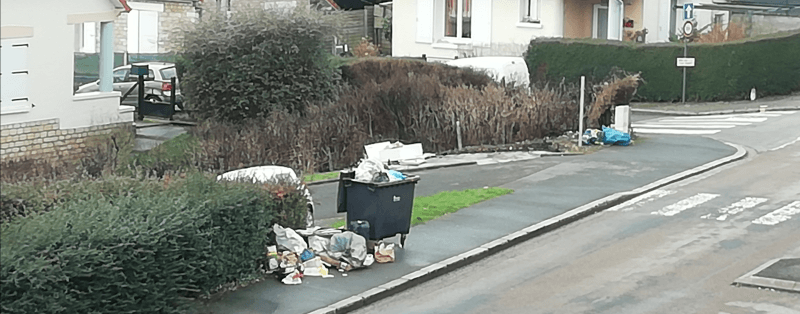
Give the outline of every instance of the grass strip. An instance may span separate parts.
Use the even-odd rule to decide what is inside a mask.
[[[493,188],[471,189],[456,191],[445,191],[433,195],[415,198],[413,205],[411,222],[412,226],[424,223],[437,218],[483,201],[491,199],[504,195],[512,193],[511,189],[492,187]],[[345,220],[339,220],[332,225],[333,228],[339,228],[346,225]]]
[[[320,173],[316,173],[304,175],[303,180],[306,183],[318,181],[330,179],[334,179],[338,178],[339,172],[337,171],[332,171],[334,172]]]

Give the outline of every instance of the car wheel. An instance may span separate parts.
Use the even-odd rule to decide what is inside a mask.
[[[161,102],[161,99],[157,96],[151,96],[153,95],[145,97],[145,100],[150,102],[157,103]]]
[[[308,203],[307,208],[306,227],[309,228],[313,227],[314,225],[313,209],[313,205]]]

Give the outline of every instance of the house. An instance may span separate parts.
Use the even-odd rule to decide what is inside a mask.
[[[80,158],[84,150],[85,138],[118,128],[131,129],[134,107],[120,105],[120,93],[112,90],[114,22],[117,17],[130,9],[125,0],[75,0],[69,1],[41,0],[37,1],[2,1],[0,13],[0,49],[2,53],[0,95],[0,138],[1,143],[0,156],[4,161],[24,159],[53,158]],[[73,80],[75,28],[85,23],[97,23],[99,27],[100,81],[100,92],[73,95]]]
[[[679,32],[683,18],[683,4],[685,0],[405,0],[395,1],[393,11],[393,56],[404,57],[419,57],[424,55],[431,60],[448,60],[458,57],[497,55],[502,56],[520,56],[526,49],[531,39],[543,37],[568,38],[594,38],[614,40],[639,40],[645,42],[667,42]],[[729,5],[718,5],[723,0],[697,0],[695,20],[700,27],[713,23],[727,24],[735,12],[753,11],[754,2],[794,2],[798,0],[739,0]],[[741,2],[749,2],[750,8],[743,8]]]

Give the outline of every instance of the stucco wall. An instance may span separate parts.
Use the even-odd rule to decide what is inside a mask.
[[[113,7],[109,0],[76,0],[66,1],[49,0],[45,1],[3,1],[0,19],[3,27],[14,25],[32,27],[34,36],[14,40],[28,44],[27,59],[28,81],[27,88],[30,107],[27,111],[1,114],[0,137],[1,141],[0,156],[4,161],[25,158],[48,158],[57,156],[71,156],[79,159],[83,152],[81,145],[88,136],[119,127],[130,128],[133,121],[133,108],[119,105],[119,92],[96,93],[73,95],[74,45],[75,26],[68,24],[68,16],[85,18],[97,13],[111,20],[113,16]]]
[[[608,4],[607,0],[567,0],[563,2],[565,7],[564,12],[564,38],[592,38],[594,6],[596,4]],[[634,28],[623,28],[624,32],[631,31],[637,31],[643,29],[643,0],[624,0],[624,17],[634,20]]]
[[[448,45],[443,42],[443,21],[439,18],[444,15],[443,0],[436,0],[434,14],[434,44],[416,43],[416,20],[417,0],[393,1],[392,55],[400,57],[419,57],[424,54],[431,59],[453,59],[454,57],[494,55],[520,56],[533,37],[561,37],[563,33],[563,8],[561,0],[542,0],[539,13],[541,24],[537,25],[526,23],[519,23],[520,7],[519,1],[509,0],[492,0],[492,14],[491,45],[487,47],[475,47],[469,44],[455,45]]]

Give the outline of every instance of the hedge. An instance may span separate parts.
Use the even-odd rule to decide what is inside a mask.
[[[675,58],[683,55],[683,45],[678,43],[654,44],[645,45],[594,40],[536,39],[531,42],[525,57],[533,80],[557,81],[565,80],[577,82],[582,74],[592,80],[603,79],[615,67],[631,72],[641,72],[646,83],[638,89],[637,99],[647,101],[675,101],[681,99],[682,83],[682,70],[675,66]],[[800,89],[800,32],[780,37],[716,44],[688,44],[688,55],[696,58],[696,67],[687,70],[687,100],[698,101],[710,101],[744,99],[753,87],[757,89],[759,96],[784,95]]]
[[[258,275],[259,262],[264,256],[273,223],[295,227],[303,225],[305,212],[305,199],[299,191],[284,187],[288,193],[277,193],[252,184],[240,183],[217,183],[213,177],[197,174],[184,179],[146,180],[116,177],[95,184],[99,192],[92,195],[80,192],[66,201],[57,204],[49,211],[2,224],[0,254],[1,311],[6,313],[180,313],[189,309],[187,299],[214,292],[222,285]]]
[[[199,118],[238,122],[251,118],[264,117],[274,110],[282,110],[302,113],[308,101],[327,99],[334,92],[336,72],[329,62],[330,54],[324,40],[334,35],[335,15],[325,15],[321,12],[298,7],[291,11],[269,10],[255,8],[235,12],[227,18],[225,12],[206,11],[202,20],[188,26],[181,36],[178,62],[182,77],[182,89],[190,107]]]

